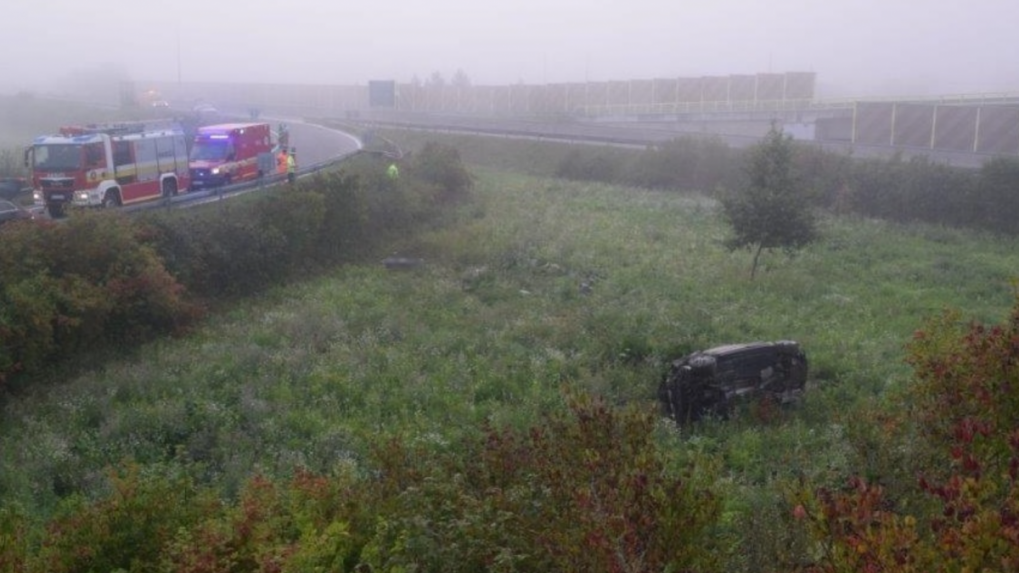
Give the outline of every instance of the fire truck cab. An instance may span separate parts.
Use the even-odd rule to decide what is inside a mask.
[[[271,130],[268,123],[226,123],[199,127],[193,141],[190,157],[190,171],[191,181],[194,188],[210,188],[255,179],[264,175],[261,165],[271,164],[273,148],[271,140]]]
[[[52,217],[63,215],[65,205],[114,207],[174,195],[189,188],[186,141],[180,128],[166,121],[161,125],[136,122],[101,125],[71,126],[60,127],[59,135],[37,137],[26,153],[26,165],[31,168],[33,194],[36,205],[44,207]]]

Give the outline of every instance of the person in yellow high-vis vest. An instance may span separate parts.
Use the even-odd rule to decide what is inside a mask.
[[[289,155],[287,157],[286,170],[287,168],[287,177],[288,183],[294,183],[296,179],[297,164],[295,154],[296,152],[296,148],[291,148]]]

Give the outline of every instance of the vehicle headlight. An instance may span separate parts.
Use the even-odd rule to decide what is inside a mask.
[[[218,175],[220,172],[220,168],[218,167],[214,168],[213,168],[211,172],[214,175]]]
[[[89,196],[88,192],[79,192],[76,197],[80,200],[88,200]]]

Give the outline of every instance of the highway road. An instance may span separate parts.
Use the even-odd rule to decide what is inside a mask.
[[[559,141],[574,143],[592,143],[641,148],[651,145],[657,145],[684,136],[701,136],[717,138],[734,148],[746,147],[759,141],[759,137],[746,134],[731,134],[710,131],[711,123],[705,123],[703,131],[696,132],[684,131],[680,124],[660,122],[593,122],[549,121],[497,118],[462,117],[420,114],[406,115],[398,119],[373,118],[362,120],[365,125],[385,125],[398,128],[431,131]],[[900,154],[903,158],[926,157],[936,162],[964,168],[977,168],[995,155],[945,151],[922,148],[865,145],[834,142],[808,142],[804,144],[814,144],[832,152],[850,155],[854,157],[887,158]]]
[[[340,157],[345,157],[351,155],[359,150],[361,146],[360,142],[354,136],[334,129],[285,118],[265,118],[264,121],[271,121],[275,130],[281,121],[288,126],[290,133],[290,146],[296,149],[299,169],[303,171],[308,171],[312,168]]]

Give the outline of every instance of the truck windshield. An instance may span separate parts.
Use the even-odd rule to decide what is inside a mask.
[[[82,160],[82,146],[77,144],[46,144],[34,146],[33,152],[35,168],[42,171],[72,171],[80,168]]]
[[[190,160],[220,161],[232,159],[234,149],[232,144],[228,141],[200,141],[195,143],[191,151]]]

